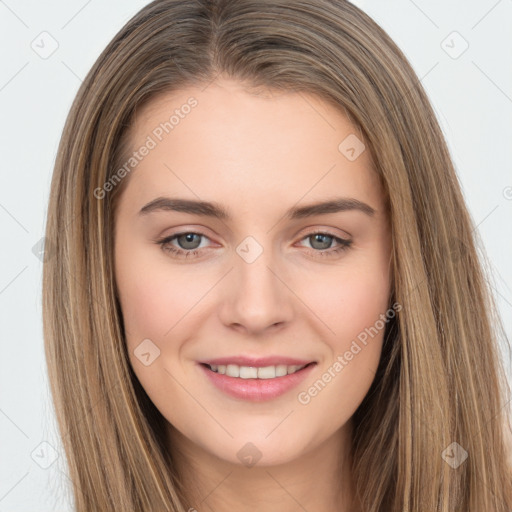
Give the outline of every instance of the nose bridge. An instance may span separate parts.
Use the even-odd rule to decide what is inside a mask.
[[[268,238],[265,239],[265,246],[252,236],[248,236],[237,246],[234,261],[234,270],[231,274],[232,284],[229,291],[229,297],[225,299],[228,305],[224,312],[226,316],[223,320],[228,323],[236,323],[244,326],[251,331],[263,329],[268,326],[289,320],[291,312],[287,288],[279,277],[279,264]]]
[[[274,251],[268,238],[265,239],[265,246],[252,236],[248,236],[237,246],[236,250],[237,256],[235,267],[235,274],[237,281],[237,287],[245,297],[249,297],[253,300],[262,301],[259,308],[266,304],[270,306],[271,302],[281,295],[280,287],[282,286],[274,273],[271,269],[279,266],[275,259]]]

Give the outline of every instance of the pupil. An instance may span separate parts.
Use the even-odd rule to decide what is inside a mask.
[[[321,242],[322,247],[312,247],[319,249],[325,249],[329,248],[330,244],[330,240],[332,237],[328,235],[319,234],[313,235],[315,243],[317,241]]]
[[[194,243],[194,237],[198,237],[198,235],[193,233],[188,233],[180,236],[181,239],[183,239],[183,243],[182,244],[180,240],[180,246],[181,244],[184,249],[193,249],[197,248],[198,244],[197,245],[197,239],[195,245]],[[191,246],[187,244],[191,244],[193,246]]]

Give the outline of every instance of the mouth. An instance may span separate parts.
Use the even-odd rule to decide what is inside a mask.
[[[225,396],[243,401],[258,402],[273,400],[283,396],[297,387],[310,375],[317,363],[289,359],[285,361],[279,357],[281,363],[301,363],[299,364],[269,364],[279,362],[260,359],[256,361],[238,360],[239,364],[225,360],[219,360],[200,363],[198,366],[206,377],[208,382]]]
[[[260,380],[274,379],[297,373],[305,368],[317,363],[311,362],[303,365],[287,365],[283,364],[275,365],[270,365],[261,367],[251,366],[243,366],[235,364],[229,364],[225,365],[219,364],[214,364],[200,363],[212,372],[234,378],[245,379],[262,379]]]

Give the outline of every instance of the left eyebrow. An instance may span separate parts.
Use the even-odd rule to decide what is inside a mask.
[[[225,208],[217,203],[177,198],[159,197],[151,201],[141,208],[139,215],[144,215],[158,211],[171,211],[182,212],[202,216],[206,216],[229,221],[231,217]],[[359,211],[369,216],[373,216],[376,210],[369,205],[354,198],[337,198],[335,199],[311,204],[304,206],[291,208],[285,212],[285,217],[291,220],[346,211],[354,210]]]

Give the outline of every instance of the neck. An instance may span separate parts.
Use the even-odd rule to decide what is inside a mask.
[[[264,512],[271,510],[282,512],[295,512],[300,509],[318,512],[353,512],[357,509],[354,504],[350,451],[349,451],[352,432],[352,425],[350,421],[321,444],[303,452],[300,456],[292,460],[274,465],[248,467],[221,459],[193,443],[173,427],[168,424],[168,440],[173,460],[187,493],[186,509],[192,508],[201,511],[211,510],[217,512],[224,512],[249,509],[255,512]]]

